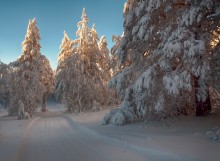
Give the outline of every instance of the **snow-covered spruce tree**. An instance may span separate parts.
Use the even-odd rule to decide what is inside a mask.
[[[88,18],[86,14],[85,9],[83,9],[81,20],[78,24],[78,29],[76,33],[77,39],[72,41],[71,43],[69,39],[64,38],[61,49],[61,53],[65,53],[64,60],[60,63],[62,67],[58,66],[56,79],[57,95],[62,99],[64,98],[67,104],[68,111],[74,110],[78,110],[79,111],[93,109],[100,105],[105,104],[107,99],[107,83],[105,70],[101,63],[107,60],[99,60],[106,58],[106,53],[102,53],[98,45],[99,39],[94,25],[91,30],[88,27]],[[104,45],[102,45],[104,50]]]
[[[64,97],[64,89],[65,85],[64,82],[66,78],[66,71],[65,71],[67,67],[67,61],[66,61],[70,56],[73,52],[73,46],[71,41],[68,36],[67,32],[64,31],[64,36],[62,42],[60,46],[60,52],[58,56],[58,65],[56,71],[55,86],[56,84],[55,89],[56,99],[61,102]]]
[[[42,101],[42,106],[41,110],[44,111],[46,111],[46,103],[48,96],[52,94],[54,90],[54,83],[55,85],[54,80],[55,82],[54,77],[54,73],[50,65],[50,63],[48,59],[43,55],[40,55],[40,59],[38,60],[40,67],[38,71],[40,73],[40,77],[39,80],[42,85],[43,83],[44,94],[43,92]]]
[[[210,57],[215,49],[211,47],[210,41],[211,39],[211,33],[217,30],[219,22],[219,2],[212,0],[199,1],[187,0],[163,0],[158,1],[150,0],[140,1],[132,0],[128,0],[125,5],[124,10],[124,34],[121,40],[120,46],[117,52],[121,65],[124,69],[115,76],[110,82],[110,86],[115,89],[120,97],[123,101],[120,109],[115,109],[105,116],[103,123],[111,123],[117,125],[121,125],[125,123],[139,118],[152,119],[159,119],[168,117],[182,113],[186,114],[191,107],[196,107],[196,115],[202,115],[210,111],[211,106],[208,88],[209,87]]]
[[[109,81],[113,75],[116,70],[117,66],[114,64],[116,64],[116,60],[114,56],[112,56],[107,46],[108,46],[108,44],[105,36],[102,36],[98,44],[99,48],[99,53],[97,59],[97,64],[99,68],[103,84],[105,85],[106,91],[106,104],[109,105],[117,105],[119,104],[119,100],[116,96],[116,92],[108,87],[107,86]]]
[[[106,76],[105,80],[106,78],[106,82],[107,80],[108,82],[111,77],[111,73],[110,68],[111,70],[110,64],[110,60],[111,60],[110,56],[110,52],[107,46],[107,44],[108,46],[107,41],[105,36],[102,36],[100,39],[99,43],[98,44],[99,49],[100,53],[99,56],[100,54],[100,58],[98,58],[98,64],[102,70],[102,72],[106,73],[104,75]]]
[[[9,69],[8,65],[3,63],[3,62],[0,61],[0,104],[7,106],[8,98],[7,83],[8,83],[7,78],[8,80]]]
[[[118,35],[118,36],[113,35],[112,38],[112,42],[114,42],[115,43],[111,49],[111,54],[110,65],[111,75],[114,76],[119,72],[119,61],[118,57],[116,53],[120,46],[121,36]]]
[[[9,98],[10,98],[9,104],[10,112],[12,113],[16,111],[18,106],[18,101],[20,100],[24,103],[25,111],[31,115],[36,107],[38,102],[42,102],[42,111],[46,111],[46,97],[52,92],[53,88],[53,82],[54,78],[53,73],[48,60],[44,55],[41,55],[40,48],[41,48],[40,43],[40,36],[36,21],[35,19],[29,21],[29,24],[27,29],[27,33],[24,40],[22,44],[22,54],[16,62],[10,63],[11,70],[8,87],[10,94]]]
[[[217,28],[217,29],[212,32],[211,45],[214,50],[213,49],[213,54],[211,58],[211,67],[210,65],[211,70],[210,89],[211,101],[213,110],[212,108],[213,113],[214,112],[220,111],[220,76],[220,27]]]

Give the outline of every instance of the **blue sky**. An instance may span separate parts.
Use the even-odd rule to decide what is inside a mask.
[[[113,34],[117,35],[121,35],[123,31],[123,7],[126,0],[1,0],[0,3],[0,60],[6,63],[16,60],[21,53],[21,44],[25,36],[28,23],[29,20],[35,17],[37,20],[38,27],[40,31],[41,37],[41,51],[50,61],[52,68],[54,69],[56,68],[57,58],[59,51],[59,47],[61,43],[63,36],[64,29],[68,34],[71,39],[75,39],[75,35],[77,28],[77,24],[81,17],[82,9],[84,7],[86,8],[86,12],[89,19],[89,26],[90,28],[94,22],[98,33],[100,37],[105,34],[110,48],[113,45],[111,41],[111,37]]]

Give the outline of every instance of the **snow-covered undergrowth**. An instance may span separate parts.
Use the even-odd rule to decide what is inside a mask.
[[[114,125],[123,125],[127,122],[133,122],[135,118],[134,117],[136,116],[134,116],[132,111],[127,108],[118,108],[114,109],[111,109],[109,113],[105,115],[102,121],[102,123],[103,125],[111,123]]]

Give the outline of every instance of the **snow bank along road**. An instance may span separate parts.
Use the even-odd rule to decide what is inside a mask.
[[[6,130],[9,136],[5,136],[0,132],[0,161],[184,161],[194,161],[197,159],[185,158],[154,149],[148,148],[143,148],[112,138],[100,134],[90,129],[75,122],[71,115],[64,114],[60,112],[50,112],[42,114],[30,120],[26,120],[18,121],[14,119],[14,122],[8,124],[7,126],[15,126],[16,122],[19,126]],[[3,120],[2,125],[2,131],[6,128]]]

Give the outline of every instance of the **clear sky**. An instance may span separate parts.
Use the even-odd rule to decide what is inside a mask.
[[[37,19],[38,28],[39,28],[41,36],[41,53],[45,55],[50,61],[52,68],[54,69],[56,68],[57,58],[59,51],[59,47],[61,43],[63,36],[64,29],[68,34],[71,39],[75,39],[76,32],[77,28],[77,24],[80,20],[83,7],[85,7],[87,15],[89,19],[89,26],[90,28],[94,22],[98,33],[100,37],[105,34],[110,48],[113,45],[111,41],[111,37],[113,34],[117,35],[121,35],[123,31],[123,7],[126,0],[1,0],[0,3],[0,60],[6,63],[16,60],[21,53],[21,44],[24,39],[29,20],[33,18]]]

